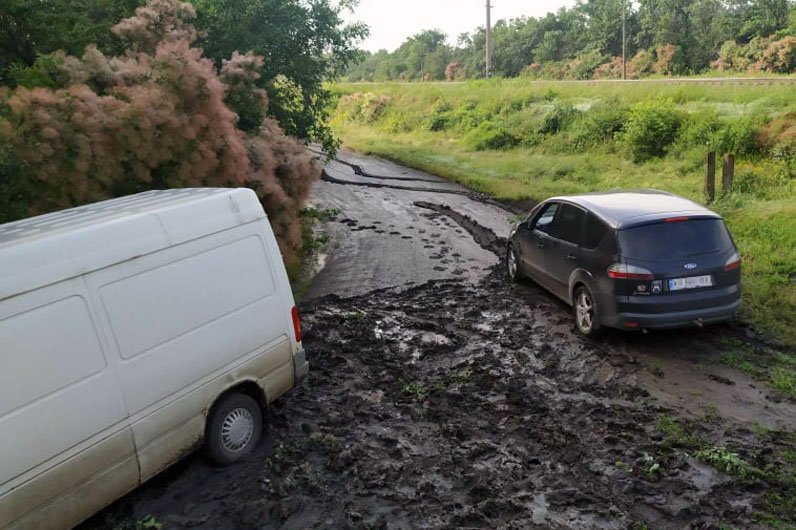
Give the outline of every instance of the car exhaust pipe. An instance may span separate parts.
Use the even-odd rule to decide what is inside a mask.
[[[694,321],[695,326],[699,328],[703,328],[704,326],[703,320],[700,318]]]

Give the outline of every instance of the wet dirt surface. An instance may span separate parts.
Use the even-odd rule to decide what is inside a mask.
[[[745,329],[730,326],[640,335],[609,332],[597,341],[575,335],[569,309],[532,283],[509,284],[499,261],[511,213],[465,195],[376,188],[323,181],[312,198],[317,208],[338,208],[341,212],[323,228],[332,237],[325,264],[301,306],[306,347],[313,367],[306,382],[276,402],[269,414],[267,439],[245,461],[226,469],[215,468],[195,455],[141,487],[83,526],[83,530],[108,528],[151,515],[166,528],[242,529],[581,528],[620,529],[763,528],[759,514],[771,511],[772,495],[780,485],[767,476],[725,474],[696,457],[696,447],[726,447],[757,469],[784,467],[781,455],[791,449],[796,407],[745,375],[718,364],[723,336],[743,337]],[[420,185],[443,186],[431,176],[353,155],[348,165],[333,163],[326,170],[352,182],[374,178],[355,174],[352,163],[367,174],[431,180]]]

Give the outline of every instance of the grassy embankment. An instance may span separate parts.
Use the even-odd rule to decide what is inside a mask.
[[[737,153],[735,192],[711,205],[725,217],[744,256],[744,319],[792,345],[796,345],[796,97],[795,84],[669,84],[657,82],[624,84],[529,83],[520,79],[483,81],[464,84],[404,85],[336,85],[340,99],[331,123],[347,147],[381,156],[455,180],[473,189],[504,199],[542,199],[552,195],[623,188],[653,188],[670,191],[703,202],[704,154],[710,149]]]

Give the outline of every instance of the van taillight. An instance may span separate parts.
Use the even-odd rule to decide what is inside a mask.
[[[742,261],[741,256],[736,252],[729,258],[725,264],[724,268],[725,272],[728,272],[737,269],[741,267]]]
[[[295,337],[297,342],[302,342],[302,335],[300,321],[297,307],[294,306],[291,311],[294,330]]]
[[[640,267],[624,264],[615,264],[608,268],[608,273],[609,277],[616,279],[641,280],[653,280],[654,276],[652,272]]]

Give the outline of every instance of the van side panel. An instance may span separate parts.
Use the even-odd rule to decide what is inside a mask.
[[[252,381],[267,389],[267,393],[276,395],[268,396],[269,401],[292,387],[292,366],[282,361],[290,356],[289,343],[281,340],[263,352],[260,350],[243,363],[223,373],[165,406],[143,417],[133,425],[139,444],[139,459],[143,475],[142,480],[147,480],[203,441],[208,403],[211,403],[226,390],[242,381]],[[263,379],[255,379],[263,374],[270,374]]]
[[[281,393],[292,385],[292,352],[287,314],[279,299],[259,223],[254,222],[96,272],[88,277],[89,284],[97,291],[110,339],[118,353],[119,378],[129,412],[144,480],[178,459],[199,442],[204,434],[204,420],[210,405],[223,390],[244,379],[259,382],[268,394]],[[261,371],[249,373],[236,368],[255,358],[263,358],[252,365]],[[272,374],[288,373],[288,379],[272,380]]]
[[[138,469],[132,438],[126,423],[127,413],[117,381],[107,363],[101,342],[87,304],[87,293],[81,279],[68,281],[2,301],[0,305],[0,482],[0,528],[20,526],[19,518],[29,512],[42,510],[58,496],[71,494],[78,485],[93,482],[110,495],[99,495],[91,499],[77,498],[70,499],[70,513],[88,515],[94,509],[114,500],[113,491],[126,491],[138,484]],[[121,462],[123,469],[107,483],[96,475]],[[40,519],[35,527],[61,527],[70,519],[60,516],[54,520]]]
[[[39,529],[44,530],[69,528],[95,513],[139,485],[139,470],[131,432],[125,429],[102,440],[12,491],[8,496],[8,502],[0,499],[0,520],[17,520],[9,528],[24,530]],[[37,507],[25,516],[26,507]],[[44,499],[53,500],[41,504]]]

